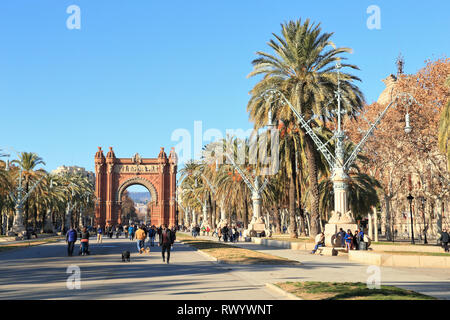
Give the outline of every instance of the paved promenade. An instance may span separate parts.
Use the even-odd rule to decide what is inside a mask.
[[[275,282],[281,279],[288,281],[321,281],[344,282],[361,282],[366,283],[368,278],[372,273],[368,273],[368,264],[359,264],[348,260],[346,256],[327,256],[313,255],[308,252],[304,251],[285,249],[260,245],[250,242],[239,242],[233,244],[244,248],[258,251],[298,261],[303,264],[294,272],[289,273],[279,270],[268,271],[263,269],[257,270],[246,276],[255,281],[264,278],[271,282]],[[416,291],[436,297],[440,299],[450,299],[450,270],[446,269],[428,268],[402,268],[380,267],[381,275],[381,285],[393,285],[407,289]],[[217,241],[217,237],[200,236],[200,238]],[[245,266],[234,268],[245,270]],[[267,277],[267,271],[270,275],[270,278]]]
[[[368,266],[351,262],[344,257],[334,257],[316,256],[303,252],[261,246],[250,243],[238,243],[243,247],[303,262],[301,266],[238,265],[218,265],[186,245],[176,242],[169,266],[162,263],[160,247],[152,247],[151,255],[137,255],[135,242],[124,239],[104,239],[103,244],[98,244],[91,238],[90,248],[93,255],[67,257],[66,246],[64,241],[0,253],[0,299],[147,299],[182,300],[197,299],[244,300],[249,299],[261,300],[286,299],[286,297],[265,287],[265,283],[271,283],[283,281],[357,281],[366,282],[368,275],[367,270]],[[391,268],[381,267],[382,284],[389,284],[411,289],[443,299],[450,299],[450,270],[399,268]],[[81,271],[81,290],[67,290],[66,281],[69,276],[66,272],[68,265],[78,265]],[[124,249],[132,252],[132,263],[122,263],[120,254]],[[75,253],[79,252],[77,243]]]
[[[281,295],[266,288],[262,282],[255,283],[250,279],[243,278],[228,267],[223,268],[214,264],[206,258],[186,245],[175,243],[171,258],[171,264],[162,263],[160,247],[151,247],[152,251],[149,255],[138,255],[136,247],[136,243],[127,239],[104,239],[102,244],[98,244],[91,238],[90,250],[93,253],[89,256],[77,256],[67,257],[65,241],[4,252],[0,253],[0,299],[162,299],[166,300],[187,299],[220,299],[231,300],[262,299],[269,300],[286,298]],[[66,273],[68,265],[78,265],[81,271],[81,290],[67,290],[66,280],[71,275]],[[121,253],[124,249],[132,252],[131,263],[121,262]],[[75,247],[75,254],[78,254],[79,243]],[[245,274],[252,272],[250,268]]]

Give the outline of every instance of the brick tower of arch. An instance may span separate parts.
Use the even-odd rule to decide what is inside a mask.
[[[177,165],[177,156],[173,147],[168,158],[162,147],[157,158],[141,158],[138,153],[131,158],[116,158],[112,146],[105,157],[100,146],[95,156],[95,167],[96,181],[95,188],[96,200],[95,215],[96,225],[106,226],[111,225],[121,224],[121,200],[123,192],[131,185],[141,185],[147,188],[151,196],[151,223],[155,225],[166,224],[171,226],[176,224],[176,205],[175,201]],[[127,220],[122,223],[128,223]]]

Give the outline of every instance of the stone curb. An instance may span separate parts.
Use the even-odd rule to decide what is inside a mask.
[[[265,283],[266,287],[282,295],[287,297],[290,300],[304,300],[298,297],[293,294],[289,293],[275,285],[270,283]]]
[[[220,263],[218,259],[190,245],[182,241],[176,240],[176,242],[178,242],[187,246],[191,248],[198,253],[202,255],[211,261],[211,262]]]
[[[248,263],[242,262],[229,262],[221,260],[220,260],[208,254],[203,251],[191,246],[185,242],[176,240],[176,241],[188,246],[192,248],[202,255],[214,262],[218,264],[233,265],[253,265]],[[296,264],[285,264],[287,265],[281,264],[258,264],[261,265],[273,265],[280,266],[278,265],[285,266],[300,266],[304,264],[299,261],[291,260],[296,262]]]

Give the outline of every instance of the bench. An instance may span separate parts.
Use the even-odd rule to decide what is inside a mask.
[[[330,247],[319,247],[315,253],[316,254],[324,255],[329,256],[337,256],[339,252],[344,253],[346,253],[347,252],[345,248],[339,247],[334,247],[336,248]]]

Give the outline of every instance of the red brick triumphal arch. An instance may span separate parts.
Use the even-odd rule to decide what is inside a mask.
[[[162,147],[157,158],[142,158],[137,154],[131,158],[116,158],[112,146],[105,157],[100,146],[95,155],[95,163],[96,183],[95,187],[96,199],[95,218],[96,216],[96,225],[104,226],[121,224],[121,201],[123,192],[130,186],[138,184],[145,187],[149,190],[151,197],[151,223],[155,225],[166,224],[171,226],[176,224],[176,201],[175,203],[176,190],[177,156],[173,147],[168,158]],[[123,221],[125,225],[129,221]]]

